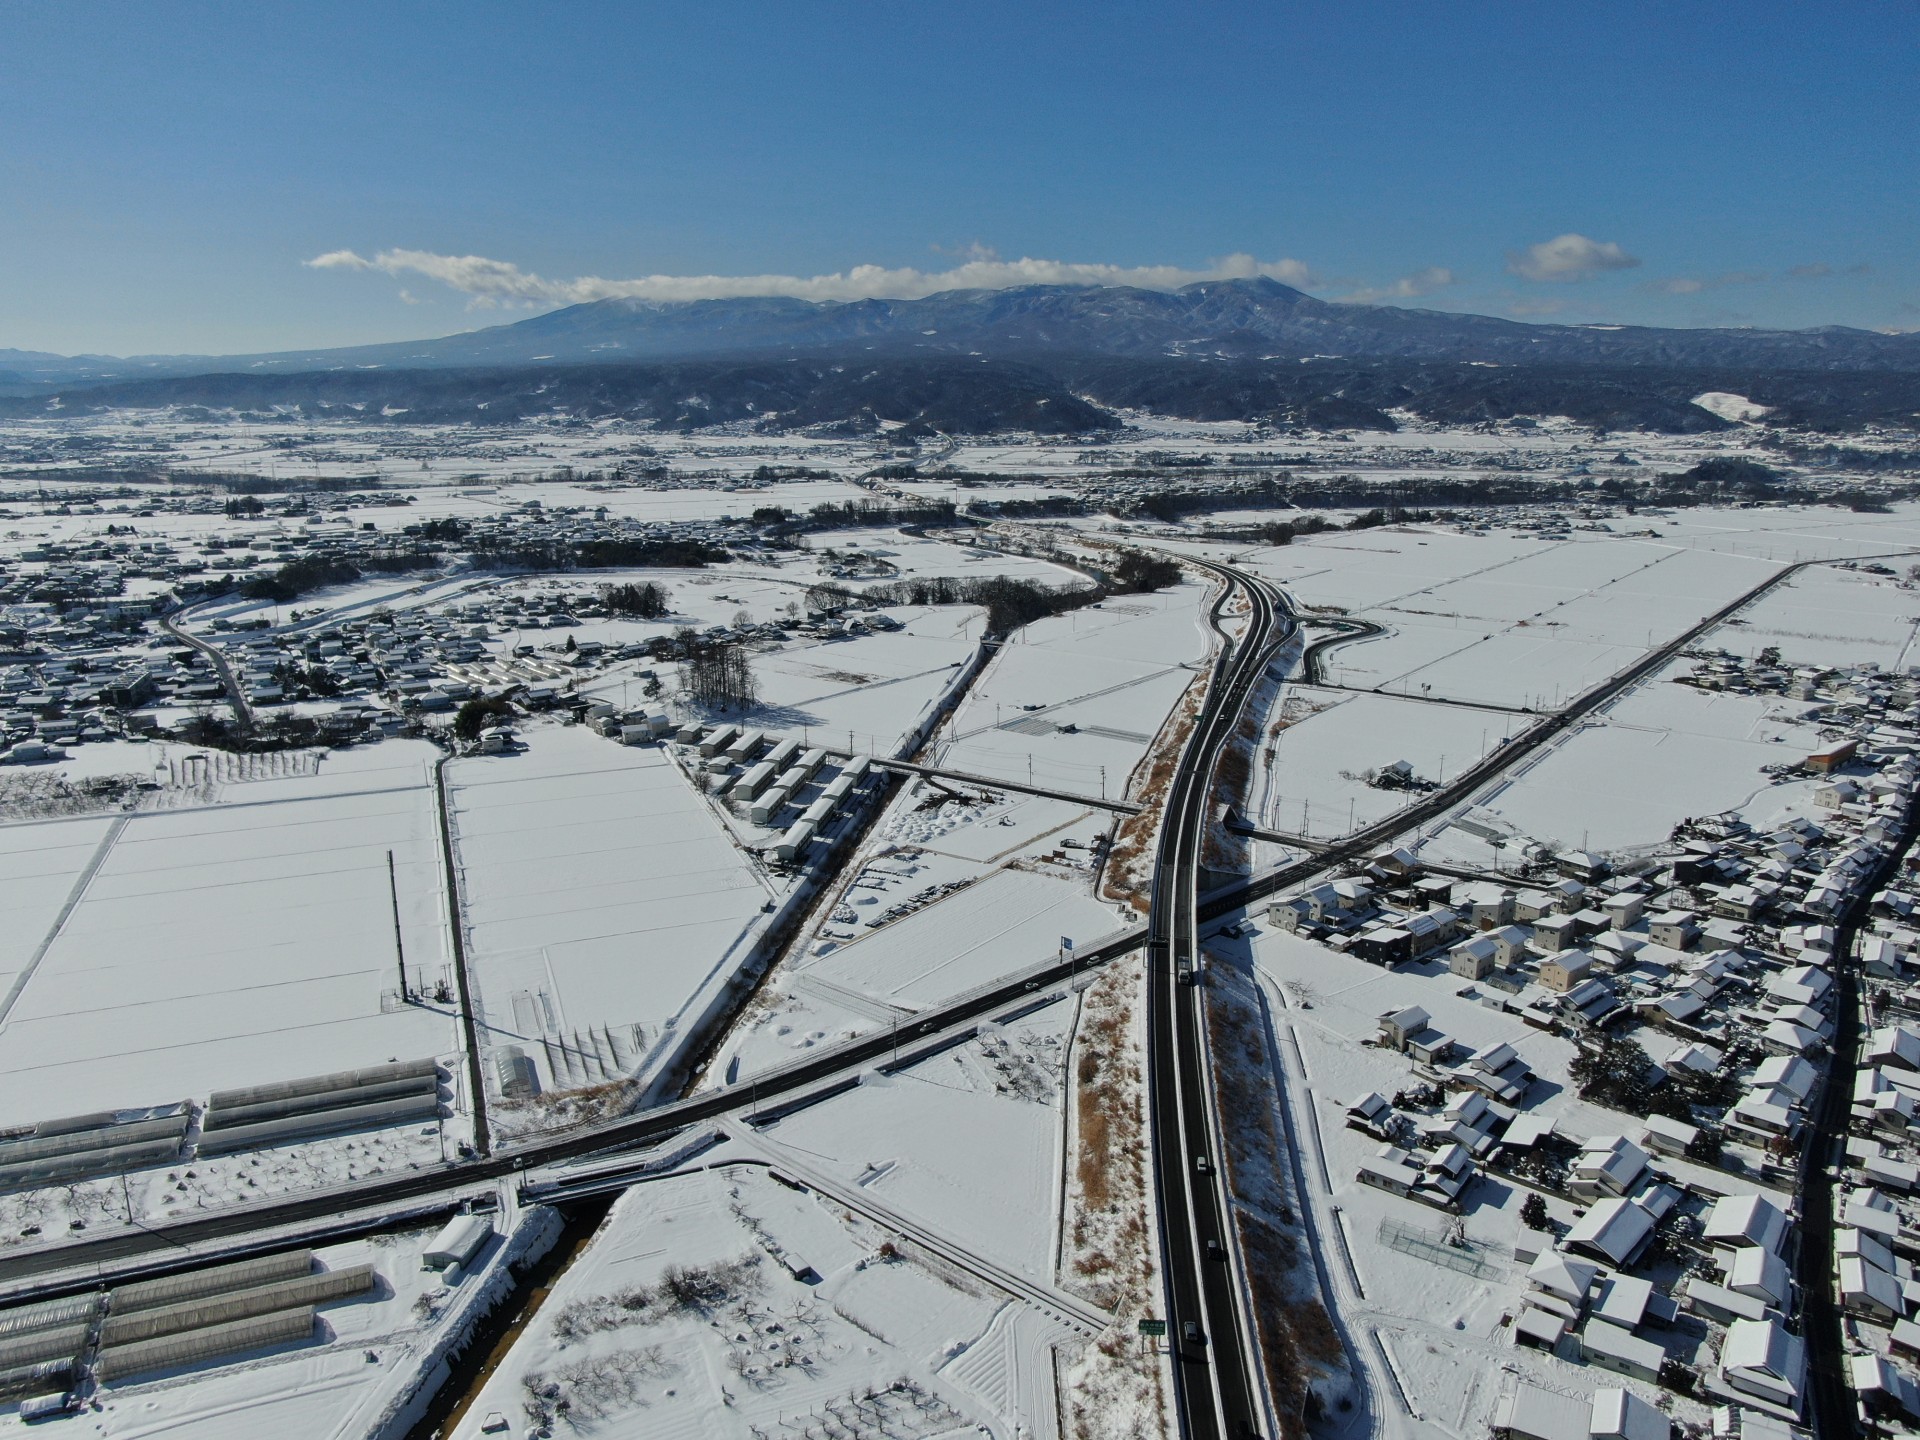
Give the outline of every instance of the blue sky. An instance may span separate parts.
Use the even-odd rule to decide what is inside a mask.
[[[917,293],[951,269],[980,282],[1140,270],[1148,284],[1260,266],[1319,295],[1578,321],[1920,328],[1919,8],[1885,3],[1295,4],[640,4],[355,3],[63,3],[0,7],[0,347],[120,353],[233,352],[398,339],[471,328],[598,293],[727,294],[729,276],[786,276],[760,286],[802,294]]]

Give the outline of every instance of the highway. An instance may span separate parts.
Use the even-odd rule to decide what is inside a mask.
[[[1176,1415],[1184,1440],[1236,1440],[1265,1433],[1259,1352],[1240,1286],[1207,1048],[1199,939],[1199,894],[1212,815],[1213,775],[1250,694],[1296,626],[1276,588],[1229,567],[1207,565],[1228,584],[1211,617],[1223,641],[1203,708],[1170,786],[1159,838],[1148,926],[1148,1110]],[[1221,604],[1235,590],[1248,599],[1244,634],[1230,638],[1220,624]]]

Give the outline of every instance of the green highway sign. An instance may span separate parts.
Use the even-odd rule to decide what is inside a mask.
[[[1158,1319],[1141,1318],[1138,1323],[1139,1333],[1148,1336],[1164,1336],[1167,1332],[1167,1321]]]

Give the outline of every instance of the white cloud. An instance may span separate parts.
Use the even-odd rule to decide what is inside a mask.
[[[1643,263],[1614,242],[1600,242],[1576,233],[1568,233],[1509,254],[1506,267],[1509,272],[1527,280],[1562,282],[1583,280],[1602,273],[1636,267]]]
[[[303,263],[312,268],[325,269],[369,269],[374,268],[372,263],[350,250],[343,249],[325,253]]]
[[[1376,288],[1364,287],[1342,297],[1351,302],[1372,304],[1383,300],[1417,298],[1458,283],[1456,274],[1446,267],[1430,266],[1394,281],[1386,287]]]
[[[1228,255],[1201,269],[1166,266],[1131,267],[1026,258],[1009,261],[979,247],[969,247],[965,262],[941,271],[862,265],[834,274],[805,277],[784,275],[718,276],[654,275],[631,279],[610,279],[594,276],[551,280],[507,262],[479,256],[452,256],[417,250],[389,249],[368,258],[350,250],[330,251],[303,263],[317,269],[375,271],[394,276],[421,275],[469,296],[478,308],[515,304],[566,305],[610,298],[677,301],[777,295],[816,301],[846,301],[873,298],[913,299],[956,288],[1004,289],[1027,285],[1114,285],[1165,291],[1204,281],[1266,277],[1297,287],[1313,283],[1314,274],[1304,262],[1287,258],[1264,263],[1247,254]]]

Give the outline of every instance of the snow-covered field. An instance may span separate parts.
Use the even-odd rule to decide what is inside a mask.
[[[1829,566],[1803,570],[1744,612],[1738,634],[1723,632],[1719,644],[1749,655],[1763,647],[1776,647],[1787,665],[1877,664],[1888,671],[1902,669],[1915,660],[1916,627],[1920,627],[1920,593],[1879,575]],[[1889,567],[1905,575],[1912,559],[1889,561]]]
[[[1795,762],[1823,746],[1821,727],[1804,719],[1809,705],[1778,695],[1707,691],[1671,682],[1692,670],[1689,661],[1675,661],[1474,797],[1473,813],[1550,846],[1610,850],[1654,846],[1683,818],[1737,811],[1757,825],[1808,809],[1807,783],[1782,784],[1763,768]],[[1701,641],[1702,646],[1750,657],[1769,645],[1780,649],[1784,662],[1837,666],[1874,662],[1892,669],[1913,640],[1920,595],[1888,578],[1821,565],[1799,573]],[[1457,828],[1440,830],[1433,854],[1485,866],[1497,859],[1481,837]]]
[[[1064,801],[917,781],[901,789],[825,913],[723,1044],[711,1074],[735,1079],[792,1058],[794,1051],[893,1024],[946,999],[1055,956],[1063,937],[1082,947],[1120,927],[1119,911],[1094,897],[1098,841],[1113,832],[1113,813]],[[1191,581],[1166,592],[1121,598],[1034,624],[998,651],[932,749],[941,768],[1027,783],[1030,763],[1033,783],[1099,799],[1104,763],[1106,795],[1118,797],[1207,652],[1206,587]]]
[[[764,913],[784,891],[742,847],[662,748],[615,745],[583,727],[539,726],[528,731],[526,753],[502,757],[471,757],[453,763],[449,777],[471,970],[485,1047],[518,1046],[535,1062],[543,1088],[567,1088],[613,1080],[636,1069],[669,1044],[701,989],[742,961]]]
[[[1335,647],[1327,657],[1328,678],[1336,684],[1534,709],[1551,709],[1629,664],[1645,652],[1771,576],[1779,567],[1750,557],[1695,552],[1639,540],[1576,539],[1539,546],[1488,538],[1429,535],[1411,529],[1366,531],[1364,537],[1316,536],[1258,558],[1261,568],[1284,580],[1304,605],[1335,605],[1390,628],[1388,635]],[[1320,569],[1323,550],[1333,552],[1331,563]]]
[[[816,939],[776,971],[769,989],[728,1036],[714,1072],[738,1078],[792,1059],[795,1052],[894,1024],[957,994],[1055,956],[1062,936],[1082,947],[1118,927],[1117,913],[1089,894],[1092,843],[1111,826],[1111,815],[1060,801],[1008,794],[988,803],[962,803],[918,781],[904,788],[816,930]]]
[[[1111,598],[1100,605],[1039,621],[1018,633],[974,686],[939,750],[939,765],[964,772],[1055,788],[1083,795],[1120,797],[1164,717],[1204,662],[1210,648],[1204,613],[1211,589],[1200,581],[1189,580],[1164,592]]]
[[[1819,729],[1792,718],[1805,707],[1776,697],[1706,692],[1669,682],[1685,664],[1668,667],[1542,755],[1483,792],[1474,806],[1549,846],[1611,850],[1660,843],[1681,819],[1755,807],[1754,821],[1765,818],[1765,798],[1777,784],[1761,768],[1793,761],[1820,747]],[[1445,841],[1449,854],[1465,849],[1484,864],[1489,855],[1458,831],[1447,831]]]
[[[14,989],[0,1028],[0,1122],[17,1123],[99,1110],[164,1104],[226,1088],[443,1054],[457,1048],[456,1028],[447,1009],[393,1004],[399,985],[390,853],[407,971],[430,985],[444,977],[444,899],[425,746],[396,743],[366,752],[343,752],[316,774],[228,785],[217,805],[0,827],[0,866],[20,903],[6,952]]]
[[[1495,710],[1427,704],[1395,697],[1297,686],[1289,694],[1302,702],[1293,713],[1309,712],[1266,741],[1273,761],[1258,761],[1248,811],[1256,823],[1281,832],[1326,838],[1377,822],[1419,798],[1418,793],[1369,785],[1368,772],[1384,772],[1404,760],[1421,780],[1438,783],[1461,772],[1525,724],[1526,719]]]
[[[634,1186],[620,1198],[584,1256],[571,1266],[451,1434],[466,1440],[501,1415],[516,1427],[559,1412],[590,1432],[799,1438],[830,1423],[840,1434],[925,1440],[976,1426],[997,1437],[1053,1436],[1053,1368],[1047,1348],[1083,1338],[1001,1278],[1012,1270],[1044,1289],[1049,1276],[1058,1167],[1062,1006],[1055,1011],[779,1122],[763,1137],[744,1129],[729,1152],[773,1165],[725,1161]],[[917,1238],[923,1225],[940,1237],[932,1245]]]

